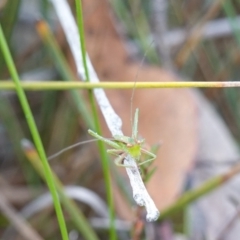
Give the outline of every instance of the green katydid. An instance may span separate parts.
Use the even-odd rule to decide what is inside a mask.
[[[138,166],[139,166],[152,161],[156,158],[155,154],[147,150],[142,147],[145,141],[145,139],[138,139],[138,121],[139,109],[136,109],[135,113],[134,120],[132,127],[132,135],[131,137],[116,135],[111,139],[107,138],[105,138],[101,136],[95,132],[89,129],[88,133],[97,139],[93,139],[78,143],[75,144],[65,148],[49,157],[47,158],[50,160],[60,155],[66,151],[80,145],[98,140],[105,142],[105,143],[114,148],[115,149],[111,149],[107,150],[108,153],[113,155],[117,157],[114,161],[117,166],[127,167],[131,167],[124,164],[123,163],[125,157],[129,154],[136,162]],[[141,159],[142,154],[145,154],[146,157],[142,162]]]
[[[108,153],[113,155],[117,157],[114,161],[117,166],[128,167],[132,167],[127,165],[123,164],[124,159],[129,155],[135,160],[138,166],[145,164],[145,163],[153,161],[156,157],[156,155],[142,147],[145,141],[145,139],[138,139],[138,123],[139,109],[136,109],[135,113],[134,120],[132,127],[132,135],[131,137],[116,135],[113,136],[113,140],[108,139],[101,136],[95,132],[89,129],[88,133],[99,140],[104,142],[110,146],[114,148],[115,149],[111,149],[107,150]],[[147,160],[141,161],[141,155],[144,154],[147,156]]]
[[[95,132],[89,129],[88,133],[97,139],[89,140],[72,145],[63,149],[59,152],[53,155],[48,158],[49,160],[54,158],[66,151],[80,145],[98,140],[102,141],[115,149],[106,150],[108,153],[113,155],[117,157],[114,161],[117,166],[128,167],[132,167],[122,163],[128,154],[135,160],[138,166],[148,163],[156,159],[156,155],[152,152],[147,150],[142,147],[144,145],[145,139],[138,139],[138,123],[139,109],[137,108],[135,112],[134,119],[132,126],[132,135],[131,137],[119,135],[113,135],[113,139],[105,138],[101,136]],[[135,83],[134,85],[131,98],[131,116],[132,114],[132,105],[135,87]],[[144,160],[141,159],[142,154],[146,154]],[[144,58],[143,57],[141,64],[142,66]],[[137,78],[138,73],[137,71],[136,78]],[[147,52],[146,52],[144,56],[145,57]]]

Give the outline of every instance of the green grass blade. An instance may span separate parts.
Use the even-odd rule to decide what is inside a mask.
[[[98,146],[100,154],[102,166],[103,168],[103,173],[105,182],[107,198],[107,201],[109,209],[110,229],[110,239],[113,240],[117,239],[116,231],[115,229],[114,222],[115,216],[114,209],[113,196],[111,187],[110,170],[109,172],[110,166],[106,150],[102,141],[98,141]],[[83,16],[82,5],[81,0],[75,0],[76,8],[77,23],[79,31],[80,37],[80,42],[83,62],[85,73],[85,80],[89,82],[89,77],[86,58],[86,52],[84,36]],[[102,135],[101,132],[100,123],[98,117],[96,103],[95,105],[93,91],[89,91],[90,101],[94,119],[95,129],[98,134]]]
[[[1,21],[3,31],[5,35],[5,37],[8,43],[10,41],[13,29],[17,18],[20,4],[20,0],[8,0],[6,3],[5,7],[2,9],[1,8],[0,23]],[[4,59],[0,51],[0,75],[2,75],[2,70],[4,69],[5,71],[5,66]]]
[[[86,54],[85,40],[84,36],[83,17],[82,4],[81,0],[75,0],[76,7],[76,11],[77,23],[79,34],[80,40],[80,44],[82,56],[84,68],[85,74],[85,78],[84,80],[89,82],[89,74],[87,65]]]
[[[19,143],[24,136],[21,125],[18,121],[16,121],[17,117],[14,111],[13,110],[12,105],[8,97],[7,97],[3,94],[0,93],[0,110],[1,122],[4,126],[5,127],[9,137],[9,139],[11,142],[12,149],[14,152],[14,158],[16,158],[18,163],[20,164],[21,169],[19,173],[21,172],[25,180],[29,186],[32,186],[38,183],[39,177],[31,171],[29,171],[29,163],[24,160],[26,160],[23,153],[22,149]]]
[[[37,129],[36,124],[34,119],[24,91],[21,86],[19,78],[12,58],[6,41],[0,24],[0,46],[1,48],[12,78],[16,86],[16,91],[23,110],[29,127],[31,133],[38,151],[44,167],[45,177],[46,177],[48,186],[52,195],[56,213],[58,219],[59,225],[61,232],[63,240],[68,240],[68,234],[63,214],[57,191],[54,184],[52,172],[50,167],[48,163],[41,139]]]
[[[46,46],[53,55],[55,62],[55,64],[57,67],[62,76],[65,81],[70,81],[75,79],[75,77],[71,71],[53,35],[49,27],[46,22],[42,20],[43,21],[38,21],[37,26],[36,24],[37,30]],[[93,123],[92,116],[90,116],[90,115],[83,98],[81,96],[80,92],[77,90],[71,90],[71,95],[78,110],[85,122],[88,127],[93,128],[94,124]]]
[[[240,81],[225,81],[205,82],[201,81],[189,82],[191,81],[181,82],[180,81],[172,82],[168,81],[164,82],[92,82],[80,82],[74,81],[64,82],[60,80],[50,81],[44,82],[40,80],[38,81],[33,81],[21,82],[20,84],[23,89],[28,90],[34,91],[59,90],[82,89],[92,89],[96,88],[113,89],[131,89],[134,87],[137,89],[143,89],[166,88],[236,88],[240,87]],[[16,86],[10,81],[0,80],[0,90],[15,90]]]
[[[240,48],[240,38],[239,27],[236,21],[237,17],[237,14],[234,7],[231,2],[232,1],[227,1],[223,2],[223,8],[226,14],[231,27],[237,43]]]
[[[60,181],[57,176],[53,173],[53,175],[54,183],[61,197],[61,200],[63,205],[69,213],[72,220],[76,227],[86,240],[97,240],[98,238],[81,211],[73,200],[72,200],[65,194],[62,183]],[[35,149],[32,145],[28,140],[24,139],[22,142],[22,147],[24,150],[26,156],[40,176],[45,180],[43,166],[39,157]]]
[[[218,187],[222,186],[222,185],[240,172],[240,164],[235,165],[237,166],[232,167],[228,172],[214,177],[208,180],[204,183],[195,189],[191,190],[190,190],[182,195],[177,201],[165,209],[161,212],[161,215],[158,221],[160,221],[169,217],[175,213],[183,209],[189,205],[193,201],[198,199],[204,195],[212,191]]]

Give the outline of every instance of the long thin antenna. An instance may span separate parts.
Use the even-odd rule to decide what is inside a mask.
[[[48,160],[51,160],[57,157],[65,152],[74,148],[78,146],[83,145],[85,144],[95,142],[100,140],[98,139],[89,139],[91,140],[82,141],[69,146],[64,148],[58,152],[48,157]],[[109,140],[115,140],[112,138],[106,138]]]
[[[92,140],[88,140],[80,142],[77,143],[69,146],[65,148],[64,148],[58,152],[48,157],[48,160],[50,160],[57,157],[67,151],[76,147],[84,144],[94,142],[99,140],[97,139],[90,139]]]
[[[140,63],[135,76],[135,80],[134,85],[132,91],[130,102],[131,102],[130,109],[130,119],[132,130],[133,133],[133,101],[135,90],[137,88],[135,88],[138,76],[139,73],[141,68],[143,65],[144,61],[151,46],[154,42],[154,40],[152,40],[152,41],[147,48],[143,57]]]

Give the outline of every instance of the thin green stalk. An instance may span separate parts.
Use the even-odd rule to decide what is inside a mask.
[[[80,44],[82,56],[85,73],[85,79],[83,80],[90,82],[89,75],[86,58],[86,49],[85,45],[84,30],[83,15],[82,4],[81,0],[75,0],[76,8],[76,12],[77,22],[80,39]]]
[[[3,31],[7,40],[10,40],[13,29],[14,26],[17,19],[19,8],[21,1],[22,0],[9,0],[4,7],[0,17],[1,22]]]
[[[19,143],[24,136],[20,123],[16,120],[17,118],[15,113],[10,102],[9,98],[8,98],[2,94],[0,94],[0,111],[1,121],[5,127],[5,129],[6,129],[12,145],[16,158],[20,164],[22,173],[23,177],[24,176],[25,180],[29,186],[32,186],[38,183],[39,177],[32,173],[34,172],[29,171],[29,163],[26,162],[25,159],[22,149]]]
[[[44,170],[47,181],[48,186],[52,195],[53,200],[62,236],[63,240],[68,240],[68,234],[63,214],[56,189],[54,183],[51,169],[48,163],[47,159],[40,136],[37,129],[36,124],[34,119],[24,91],[21,86],[19,78],[12,58],[6,41],[2,30],[1,23],[0,25],[0,44],[1,48],[12,78],[15,84],[18,97],[22,107],[33,138],[41,159],[44,167]]]
[[[42,0],[40,3],[40,5],[41,13],[44,18],[45,19],[49,20],[50,19],[49,15],[50,17],[49,4],[50,2],[47,0]]]
[[[114,207],[111,184],[110,171],[109,172],[110,166],[108,159],[108,158],[104,144],[102,141],[98,141],[98,146],[100,153],[101,161],[103,169],[103,173],[105,182],[107,197],[107,201],[109,209],[110,229],[110,239],[113,240],[117,239],[116,230],[115,231],[114,220],[115,218]],[[89,76],[86,58],[86,52],[84,36],[83,14],[82,8],[82,4],[81,0],[75,0],[76,8],[76,13],[79,32],[80,38],[80,42],[83,62],[85,73],[85,81],[89,82],[90,81]],[[102,136],[101,132],[100,123],[98,117],[96,104],[95,104],[93,91],[89,91],[90,101],[94,119],[95,129]]]
[[[220,186],[240,172],[240,164],[238,164],[226,173],[212,178],[204,183],[199,187],[193,190],[191,190],[182,195],[177,201],[170,206],[164,210],[162,212],[160,216],[159,221],[166,218],[183,209],[189,205],[187,204],[189,204],[195,200],[198,199],[204,195]]]
[[[231,88],[240,87],[240,81],[226,82],[204,82],[200,81],[192,82],[187,81],[187,82],[145,82],[95,82],[97,83],[75,81],[63,82],[60,80],[50,81],[40,80],[38,81],[33,81],[21,82],[20,84],[23,89],[30,91],[62,90],[79,89],[92,89],[96,88],[113,89],[132,89],[133,87],[137,89],[172,88]],[[1,80],[0,83],[0,90],[15,90],[16,88],[15,84],[10,81]]]
[[[66,81],[70,81],[70,79],[75,80],[75,76],[74,76],[65,59],[53,35],[49,27],[46,22],[42,20],[43,21],[38,21],[36,26],[37,30],[45,44],[48,48],[50,52],[52,52],[55,62],[56,65],[64,80]],[[90,116],[90,115],[83,98],[82,98],[80,93],[76,90],[71,90],[71,95],[77,108],[88,127],[93,128],[94,124],[93,123],[92,116]]]
[[[61,182],[55,174],[53,172],[53,177],[54,183],[58,191],[61,198],[62,203],[66,209],[69,213],[70,217],[75,225],[75,226],[79,231],[83,235],[84,239],[91,240],[97,240],[98,238],[96,234],[91,227],[82,212],[78,207],[74,201],[70,199],[69,198],[65,193]],[[43,165],[42,164],[38,154],[32,144],[28,140],[24,139],[22,142],[22,146],[27,157],[27,158],[31,163],[40,176],[45,180],[46,180],[44,173]]]
[[[227,16],[228,20],[230,24],[234,35],[237,43],[240,48],[240,38],[239,27],[237,23],[237,18],[236,20],[237,15],[234,7],[231,2],[232,1],[224,1],[222,5],[223,5],[223,8]]]
[[[1,21],[3,31],[5,35],[6,41],[9,42],[11,38],[12,32],[17,18],[20,4],[21,1],[19,0],[8,0],[6,3],[6,4],[2,10],[1,8],[0,23]],[[6,65],[4,63],[4,59],[1,53],[0,54],[0,76],[2,73],[2,71]]]

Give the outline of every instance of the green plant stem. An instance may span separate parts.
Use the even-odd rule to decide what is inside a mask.
[[[220,186],[237,174],[240,172],[240,164],[238,164],[226,173],[212,178],[204,183],[199,187],[193,190],[191,190],[182,195],[177,201],[170,206],[164,210],[162,212],[160,216],[159,221],[171,216],[173,214],[185,208],[190,203],[197,199],[198,199],[204,195]]]
[[[37,30],[43,41],[49,50],[53,55],[54,60],[57,67],[62,76],[65,81],[69,81],[71,79],[77,81],[80,79],[76,79],[68,65],[63,54],[60,49],[48,25],[45,21],[42,20],[37,22],[36,26]],[[90,116],[89,112],[83,98],[81,93],[77,90],[73,90],[70,92],[74,102],[81,116],[88,127],[93,128],[94,124],[93,123],[92,116]]]
[[[109,212],[110,228],[110,239],[113,240],[117,239],[115,227],[114,222],[115,218],[114,207],[112,189],[111,185],[110,166],[109,158],[108,157],[104,143],[102,141],[98,141],[97,143],[100,154],[101,165],[102,165],[103,170],[104,180],[106,188],[107,200]],[[99,120],[98,119],[98,115],[96,105],[95,105],[93,92],[92,91],[88,94],[90,94],[90,100],[92,107],[96,131],[101,135],[102,135],[102,133]]]
[[[5,7],[2,9],[1,10],[0,21],[2,25],[2,29],[7,42],[9,42],[11,38],[12,32],[14,28],[15,23],[17,18],[20,4],[21,1],[19,0],[8,0],[6,3]],[[5,70],[4,59],[1,53],[0,54],[0,75],[2,74],[2,70]]]
[[[239,27],[236,21],[237,17],[237,14],[233,5],[231,2],[232,1],[225,1],[222,3],[224,11],[226,14],[234,35],[237,43],[238,45],[239,48],[240,46],[240,38]]]
[[[19,235],[21,235],[23,239],[28,240],[44,240],[30,225],[28,222],[26,222],[24,218],[18,214],[18,212],[10,205],[8,201],[5,197],[4,194],[1,194],[0,197],[0,207],[1,215],[3,215],[7,218],[9,222],[11,222],[14,227],[19,233]],[[15,236],[18,238],[21,236]]]
[[[88,82],[90,81],[86,57],[86,49],[85,45],[84,30],[83,15],[82,4],[82,0],[75,0],[76,10],[77,24],[79,33],[80,41],[80,45],[81,49],[82,57],[85,73],[85,78],[84,80]]]
[[[80,231],[84,238],[84,239],[91,240],[97,240],[98,238],[81,211],[73,200],[69,199],[66,195],[64,191],[62,183],[60,181],[57,176],[53,173],[53,175],[54,183],[58,191],[61,198],[61,200],[64,206],[69,213],[71,218],[75,224],[75,227]],[[31,163],[40,176],[45,180],[43,165],[42,164],[38,154],[32,144],[28,140],[24,140],[23,142],[22,140],[22,146],[27,157],[27,158]]]
[[[33,81],[21,82],[20,84],[23,89],[31,91],[59,90],[82,89],[92,89],[96,88],[111,89],[131,89],[134,87],[140,89],[168,88],[229,88],[240,87],[240,81],[228,82],[200,82],[202,81],[194,82],[136,82],[99,82],[95,83],[87,82],[75,82],[77,81],[62,82],[61,80],[51,81],[39,80],[37,81]],[[2,80],[0,83],[0,90],[15,90],[16,88],[15,84],[10,81]]]
[[[107,201],[109,209],[110,229],[109,236],[111,240],[113,240],[117,239],[116,230],[115,231],[114,221],[115,217],[113,200],[111,184],[110,171],[109,172],[110,166],[109,161],[104,144],[102,141],[98,141],[98,146],[100,154],[102,166],[103,168],[103,173],[105,182],[107,198]],[[90,82],[88,69],[86,56],[86,52],[84,34],[83,13],[81,0],[75,0],[76,8],[77,23],[80,37],[80,43],[81,49],[84,68],[85,74],[85,81]],[[97,108],[94,99],[94,95],[92,89],[89,93],[90,101],[94,119],[95,129],[102,136],[101,132],[100,123],[98,117]]]
[[[18,121],[16,121],[17,118],[13,108],[9,99],[6,95],[2,94],[0,94],[0,110],[1,122],[4,126],[7,131],[9,137],[14,151],[15,151],[16,155],[15,154],[16,158],[17,159],[21,166],[22,175],[23,175],[28,186],[32,186],[37,183],[38,176],[37,176],[30,171],[29,170],[29,163],[25,161],[25,158],[21,147],[19,143],[24,136],[21,125]]]
[[[5,39],[2,28],[0,24],[0,44],[1,48],[12,78],[15,84],[17,94],[25,115],[27,122],[33,138],[41,159],[44,167],[45,177],[46,177],[48,186],[51,192],[59,225],[61,231],[62,239],[68,240],[68,234],[63,214],[56,189],[54,183],[51,169],[48,163],[41,139],[37,129],[36,124],[34,119],[24,91],[21,86],[19,78],[12,58]]]

